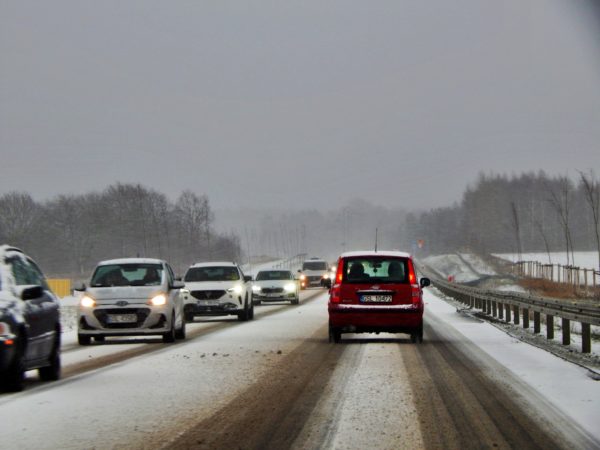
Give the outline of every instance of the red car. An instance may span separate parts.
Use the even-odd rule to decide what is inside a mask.
[[[339,258],[335,280],[330,290],[330,297],[328,305],[329,317],[329,339],[337,343],[341,340],[341,333],[385,332],[410,334],[412,342],[423,341],[423,309],[422,288],[431,284],[429,278],[422,278],[418,281],[411,256],[407,253],[386,251],[363,251],[343,253]]]

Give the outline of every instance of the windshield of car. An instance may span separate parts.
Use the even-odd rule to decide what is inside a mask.
[[[343,282],[354,283],[408,283],[408,260],[401,258],[366,257],[364,258],[348,258],[344,259],[343,277]]]
[[[302,268],[302,270],[312,270],[316,271],[321,270],[327,270],[328,268],[327,263],[324,261],[310,261],[308,262],[304,262]]]
[[[161,264],[135,263],[128,263],[126,264],[110,264],[98,266],[93,274],[90,286],[95,287],[130,286],[151,286],[160,285],[162,280],[163,268]]]
[[[288,280],[292,278],[291,271],[283,271],[273,270],[271,271],[259,271],[256,277],[256,281],[271,280]]]
[[[239,273],[236,267],[228,266],[213,266],[209,267],[191,267],[187,272],[184,278],[184,282],[214,281],[220,281],[239,280],[240,278]]]

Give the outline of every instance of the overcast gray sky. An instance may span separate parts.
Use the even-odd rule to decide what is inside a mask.
[[[269,1],[14,1],[0,0],[0,195],[12,190],[25,190],[42,200],[58,194],[99,190],[116,181],[144,183],[174,198],[185,188],[207,194],[216,208],[292,206],[325,208],[358,197],[386,206],[437,207],[459,200],[466,185],[476,179],[478,171],[508,173],[542,169],[552,174],[576,173],[576,169],[600,169],[600,31],[587,0]]]

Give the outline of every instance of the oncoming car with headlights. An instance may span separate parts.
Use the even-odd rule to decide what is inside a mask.
[[[244,275],[240,267],[235,262],[206,262],[192,265],[184,275],[185,288],[183,292],[184,308],[186,321],[191,322],[197,316],[236,315],[241,322],[253,319],[254,311],[251,295],[250,286],[251,277]]]
[[[164,342],[173,342],[177,339],[185,339],[185,322],[183,314],[183,302],[179,293],[184,284],[175,280],[171,267],[164,260],[145,258],[126,258],[104,261],[98,264],[93,273],[89,287],[82,286],[83,294],[79,302],[78,333],[79,345],[89,345],[93,337],[96,342],[103,342],[107,336],[134,336],[161,335]]]
[[[278,301],[290,301],[291,304],[299,304],[299,296],[300,286],[299,282],[289,270],[274,270],[262,270],[258,272],[252,286],[252,297],[255,304],[261,304],[261,302]]]

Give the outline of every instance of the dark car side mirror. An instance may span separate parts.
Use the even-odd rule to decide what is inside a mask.
[[[246,283],[252,281],[252,276],[244,276],[244,282]]]
[[[21,293],[21,299],[25,301],[35,299],[42,297],[43,293],[43,289],[42,287],[38,285],[39,286],[35,286],[23,289]]]
[[[420,279],[420,286],[422,287],[426,287],[431,285],[431,282],[429,278],[424,277]]]

